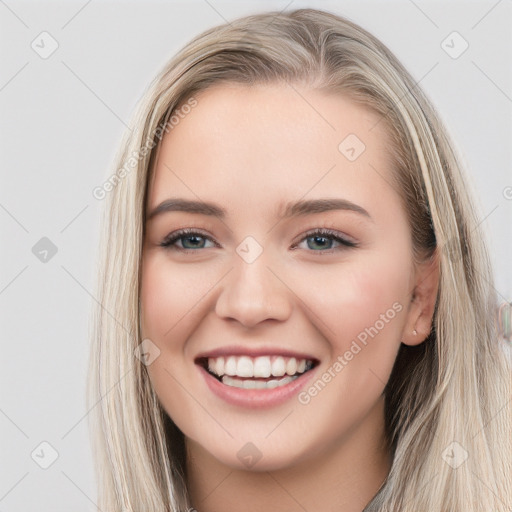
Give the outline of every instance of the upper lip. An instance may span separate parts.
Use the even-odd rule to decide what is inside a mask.
[[[251,357],[255,357],[269,355],[278,355],[286,357],[293,357],[300,360],[301,359],[311,360],[315,362],[319,360],[310,354],[289,349],[283,348],[279,348],[275,346],[253,348],[246,346],[237,346],[233,345],[219,348],[209,351],[199,353],[195,358],[196,363],[197,361],[203,358],[214,358],[224,356],[240,356],[245,355]]]

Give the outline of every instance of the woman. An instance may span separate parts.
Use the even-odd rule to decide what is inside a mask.
[[[401,64],[380,41],[350,21],[323,11],[305,9],[249,16],[200,34],[166,65],[146,93],[118,155],[115,173],[108,182],[96,309],[90,363],[91,424],[99,482],[99,507],[104,510],[169,511],[255,510],[434,511],[506,511],[511,507],[510,374],[495,323],[496,300],[490,266],[457,158],[433,107]]]

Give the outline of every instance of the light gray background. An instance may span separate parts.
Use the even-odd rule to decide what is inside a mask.
[[[190,39],[204,29],[242,15],[267,9],[280,10],[312,6],[343,14],[375,34],[398,56],[437,106],[467,164],[471,184],[478,193],[480,219],[489,235],[496,276],[496,286],[503,299],[512,299],[512,274],[510,269],[512,210],[512,121],[512,4],[511,0],[469,2],[404,0],[392,2],[299,1],[225,2],[210,0],[179,2],[109,2],[105,1],[29,2],[0,0],[1,67],[0,71],[1,145],[0,227],[2,231],[0,289],[2,356],[0,411],[1,453],[0,512],[97,510],[84,398],[88,341],[88,316],[93,294],[93,274],[97,248],[100,204],[91,191],[108,177],[114,153],[138,99],[161,66]],[[470,46],[457,60],[450,57],[440,45],[451,32],[458,31]],[[49,32],[60,47],[44,60],[30,46],[43,30]],[[42,237],[49,237],[59,251],[44,264],[31,250]],[[59,457],[45,470],[35,462],[50,462],[51,450],[40,442],[49,442]]]

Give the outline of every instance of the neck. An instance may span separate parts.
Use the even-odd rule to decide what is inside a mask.
[[[376,494],[389,473],[391,465],[391,457],[385,441],[384,426],[384,397],[353,430],[334,445],[330,444],[320,453],[292,466],[273,471],[254,471],[237,469],[224,465],[193,440],[185,438],[187,454],[187,478],[191,505],[199,512],[235,512],[242,508],[248,512],[260,512],[270,510],[285,510],[301,512],[305,510],[321,510],[325,512],[361,512]]]

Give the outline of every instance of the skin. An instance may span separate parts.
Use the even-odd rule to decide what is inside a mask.
[[[390,470],[391,461],[384,437],[384,389],[401,343],[420,344],[430,331],[440,271],[435,258],[415,265],[412,255],[411,230],[397,191],[391,185],[392,168],[385,124],[372,111],[342,96],[281,84],[251,86],[222,83],[197,94],[198,105],[163,138],[149,188],[147,212],[171,196],[213,202],[228,210],[225,220],[187,212],[167,212],[147,221],[142,264],[141,311],[142,333],[160,348],[160,356],[147,367],[153,386],[165,410],[185,435],[189,489],[193,506],[200,512],[245,510],[314,510],[360,512],[376,493]],[[364,329],[374,325],[395,303],[402,307],[323,389],[305,405],[295,397],[276,407],[254,409],[228,404],[209,390],[193,361],[199,353],[233,344],[255,347],[274,346],[311,353],[320,361],[313,382],[331,367]],[[350,210],[336,210],[283,220],[278,213],[284,202],[320,198],[344,198],[366,209],[372,219]],[[210,239],[199,239],[199,249],[190,249],[189,254],[159,246],[168,234],[182,228],[198,228]],[[367,146],[364,152],[352,163],[338,149],[339,143],[352,132]],[[307,232],[316,228],[330,228],[359,245],[348,248],[329,238],[319,245]],[[253,236],[264,250],[250,265],[235,250],[248,235]],[[263,457],[250,469],[236,454],[248,441],[255,445]],[[194,247],[187,235],[174,245]]]

